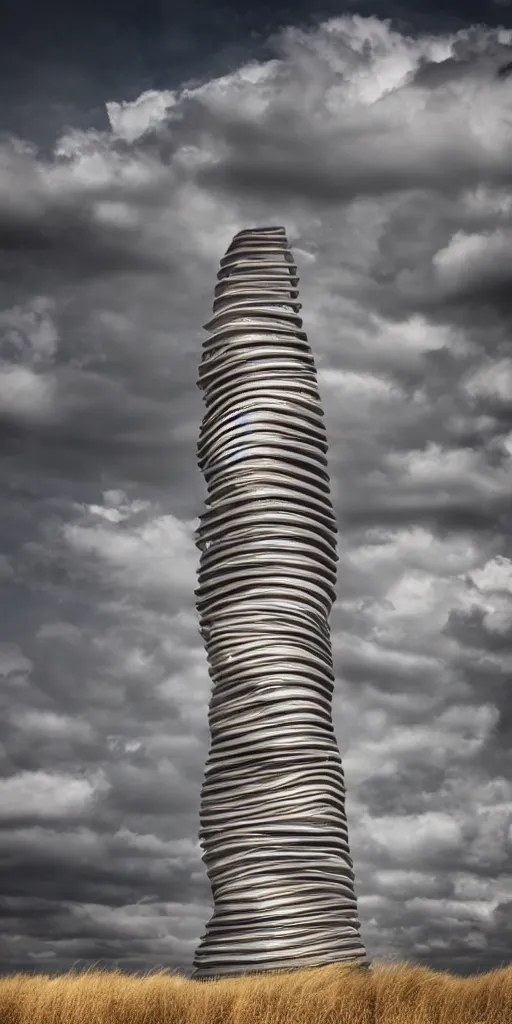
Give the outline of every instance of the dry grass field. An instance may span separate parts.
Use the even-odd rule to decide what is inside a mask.
[[[0,979],[0,1024],[512,1024],[512,966],[481,975],[463,978],[407,964],[375,966],[372,972],[344,968],[336,965],[310,970],[213,981],[194,981],[164,972],[138,977],[116,972],[89,971],[58,976],[20,974]]]

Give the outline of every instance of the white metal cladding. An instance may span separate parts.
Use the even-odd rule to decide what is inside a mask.
[[[344,775],[332,723],[331,706],[334,679],[328,618],[336,594],[336,523],[330,497],[326,437],[314,363],[299,313],[297,269],[282,226],[242,231],[235,236],[221,265],[198,378],[207,405],[198,443],[198,461],[207,483],[208,496],[196,540],[201,553],[197,605],[213,688],[209,708],[211,743],[201,796],[200,839],[214,900],[214,912],[194,957],[195,978],[309,967],[336,962],[369,964],[360,934],[345,811]]]

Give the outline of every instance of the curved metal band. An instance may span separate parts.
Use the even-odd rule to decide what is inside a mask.
[[[336,527],[327,472],[327,442],[313,358],[298,313],[297,270],[282,227],[247,230],[236,235],[221,263],[199,376],[207,411],[199,434],[198,461],[207,483],[208,496],[195,541],[201,552],[197,604],[213,688],[209,710],[211,743],[201,796],[200,839],[215,907],[194,959],[195,979],[314,966],[338,961],[369,965],[360,934],[345,811],[344,776],[332,724],[331,704],[334,678],[328,618],[336,594]]]

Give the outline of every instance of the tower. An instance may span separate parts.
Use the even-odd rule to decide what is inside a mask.
[[[213,685],[209,708],[210,746],[201,796],[200,838],[215,909],[194,957],[194,978],[203,978],[318,966],[334,962],[369,965],[360,934],[345,810],[344,775],[332,723],[331,707],[334,679],[328,615],[336,596],[336,528],[327,469],[327,442],[314,362],[299,313],[297,269],[282,226],[240,231],[222,260],[198,378],[207,405],[198,443],[198,459],[209,493],[195,541],[201,551],[197,607]]]

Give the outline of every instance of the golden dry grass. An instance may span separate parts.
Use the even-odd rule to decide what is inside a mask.
[[[242,978],[200,982],[162,972],[138,977],[116,972],[90,971],[57,976],[19,974],[0,979],[0,1024],[512,1024],[512,966],[481,975],[463,978],[407,964],[376,966],[372,972],[344,968],[338,965],[297,972],[253,975]]]

